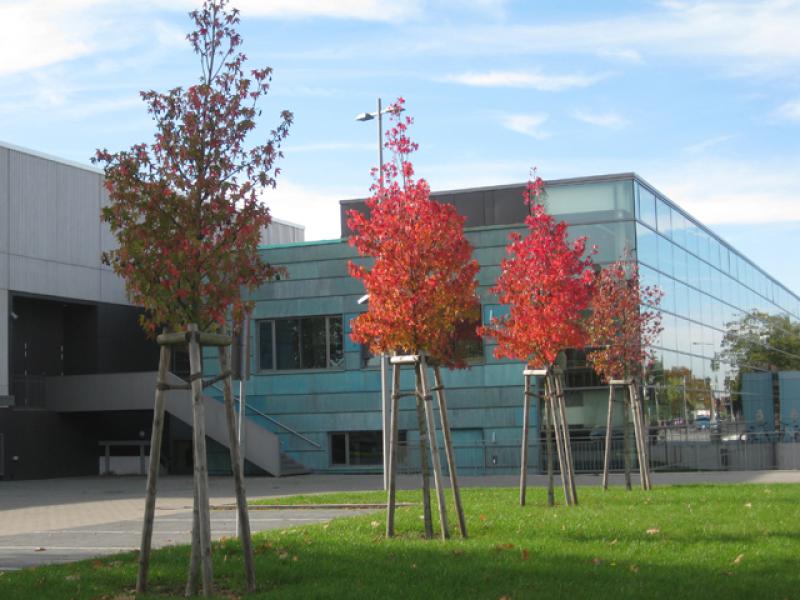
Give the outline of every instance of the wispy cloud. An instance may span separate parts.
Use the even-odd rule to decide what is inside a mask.
[[[683,148],[684,151],[691,154],[699,154],[711,148],[727,141],[734,137],[731,135],[722,135],[700,141],[696,143],[688,145]]]
[[[501,122],[504,127],[512,131],[526,135],[538,139],[544,139],[550,137],[550,134],[541,130],[540,127],[548,118],[546,114],[517,114],[515,115],[506,115],[501,118]]]
[[[602,113],[597,113],[581,110],[573,112],[573,117],[578,120],[595,126],[613,129],[623,128],[629,124],[628,120],[617,113],[612,112]]]
[[[800,122],[800,98],[795,100],[784,103],[773,114],[780,119],[796,122]]]
[[[543,74],[537,71],[489,71],[487,72],[471,72],[447,75],[441,79],[444,81],[477,87],[497,87],[532,88],[541,91],[555,92],[573,88],[588,87],[606,78],[608,74],[585,75],[581,74],[549,75]]]

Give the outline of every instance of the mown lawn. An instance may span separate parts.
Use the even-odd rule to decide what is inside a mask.
[[[384,511],[338,520],[325,524],[259,534],[255,540],[259,593],[252,597],[305,599],[328,598],[479,599],[655,599],[800,599],[800,485],[731,485],[658,487],[649,493],[616,488],[604,493],[598,488],[579,488],[580,506],[547,508],[543,489],[530,489],[528,507],[518,507],[516,489],[465,489],[463,493],[470,533],[469,540],[423,540],[420,505],[397,509],[397,539],[384,540]],[[97,560],[1,574],[0,593],[1,599],[125,598],[131,596],[136,574],[136,555],[126,554]],[[187,547],[172,547],[155,552],[151,564],[152,597],[177,597],[182,593],[188,556]],[[234,539],[214,546],[215,575],[220,597],[239,597],[243,592],[241,557]],[[299,496],[270,502],[286,504],[383,501],[383,493],[371,492]],[[400,492],[399,501],[418,501],[419,493]]]

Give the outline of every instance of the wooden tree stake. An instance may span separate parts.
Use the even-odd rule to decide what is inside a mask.
[[[136,589],[137,594],[142,594],[146,592],[147,586],[154,520],[157,484],[160,464],[160,456],[163,434],[164,424],[166,380],[172,350],[166,346],[161,346],[157,384],[155,393],[153,423],[150,444],[150,461],[148,472],[145,511],[139,557],[139,566]]]
[[[519,496],[519,500],[520,506],[525,506],[526,500],[527,476],[529,447],[530,409],[530,374],[524,373],[523,420],[522,441],[521,446]]]
[[[230,346],[218,346],[220,372],[229,374],[223,380],[223,388],[224,402],[228,431],[231,464],[233,472],[240,534],[246,579],[247,592],[255,592],[256,586],[249,517],[245,490],[244,485],[243,470],[238,437],[236,429],[236,417],[234,407],[230,366]],[[247,357],[243,355],[241,360],[246,361]]]
[[[416,395],[415,395],[419,437],[420,459],[422,485],[425,537],[429,539],[433,537],[433,530],[431,506],[430,491],[429,464],[427,438],[427,432],[419,374],[416,370],[415,365],[416,385]]]
[[[436,365],[433,370],[434,374],[434,387],[437,396],[439,411],[443,434],[446,456],[452,491],[461,536],[466,539],[468,537],[464,512],[461,499],[460,490],[457,473],[457,467],[453,448],[446,401],[443,382],[441,376],[440,366]]]
[[[612,435],[613,431],[612,427],[613,413],[613,407],[615,399],[614,385],[609,385],[609,396],[605,438],[604,461],[602,483],[604,491],[608,489],[610,464],[611,463],[612,447],[613,440]]]
[[[396,497],[396,477],[398,442],[398,423],[400,391],[400,365],[395,364],[391,366],[393,370],[392,377],[392,384],[390,418],[390,430],[389,453],[388,468],[389,468],[387,485],[388,489],[387,506],[386,537],[394,537],[394,524]]]
[[[563,439],[566,471],[570,494],[570,500],[572,505],[578,505],[578,500],[574,472],[574,463],[572,454],[571,439],[566,411],[566,400],[565,395],[561,381],[561,375],[555,373],[552,375],[557,398],[563,431]]]
[[[428,439],[431,455],[439,516],[442,539],[449,539],[449,529],[442,477],[441,466],[441,460],[436,437],[436,426],[433,411],[432,400],[428,390],[426,374],[426,364],[424,356],[421,356],[416,368],[419,375],[419,384],[425,412]]]

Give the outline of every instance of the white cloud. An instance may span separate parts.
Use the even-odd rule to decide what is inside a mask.
[[[770,160],[744,162],[705,158],[700,160],[672,165],[659,164],[657,169],[653,165],[653,172],[659,175],[651,181],[655,186],[705,224],[746,224],[800,222],[800,172],[796,167],[799,157],[792,156]]]
[[[306,241],[340,238],[340,223],[339,200],[364,196],[363,190],[341,190],[338,194],[329,189],[321,190],[296,184],[284,177],[279,177],[277,187],[266,190],[262,196],[264,203],[268,206],[273,217],[305,226],[305,237]]]
[[[775,116],[781,119],[796,122],[800,122],[800,99],[795,99],[797,100],[790,101],[783,104],[775,111]]]
[[[595,113],[587,111],[579,111],[573,112],[573,118],[589,124],[606,128],[617,129],[627,126],[628,122],[625,118],[618,114],[613,112],[603,113]]]
[[[515,115],[506,115],[501,118],[501,122],[504,127],[512,131],[526,135],[538,139],[544,139],[550,136],[550,134],[541,130],[540,127],[548,118],[546,114],[517,114]]]
[[[233,5],[240,10],[244,18],[255,17],[265,17],[291,19],[320,17],[327,18],[385,22],[404,21],[422,14],[422,3],[418,0],[405,0],[400,2],[385,0],[237,0]],[[151,5],[172,10],[194,10],[199,4],[192,0],[150,0]]]
[[[700,141],[696,143],[685,146],[683,150],[691,154],[699,154],[704,152],[710,148],[734,138],[732,135],[722,135]]]
[[[576,74],[560,75],[546,75],[536,71],[490,71],[481,73],[473,72],[446,75],[442,80],[476,87],[498,87],[531,88],[541,91],[560,91],[572,88],[588,87],[607,77],[605,74],[589,75]]]

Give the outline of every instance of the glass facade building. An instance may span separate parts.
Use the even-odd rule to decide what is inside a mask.
[[[800,322],[800,299],[635,174],[623,174],[545,182],[547,212],[568,223],[570,237],[586,236],[596,248],[595,261],[603,266],[633,251],[639,265],[643,285],[658,285],[665,293],[660,308],[664,329],[655,346],[656,362],[645,383],[647,420],[673,446],[661,456],[654,450],[653,459],[665,466],[679,444],[712,444],[709,432],[690,431],[688,421],[728,418],[733,409],[739,418],[760,414],[766,424],[771,414],[756,406],[773,389],[759,381],[758,369],[741,378],[726,357],[723,340],[729,325],[754,310]],[[251,417],[280,436],[282,452],[316,471],[380,470],[381,436],[380,377],[377,363],[349,337],[351,319],[364,310],[362,284],[348,275],[348,261],[364,262],[347,243],[346,215],[349,210],[364,210],[363,199],[341,202],[342,239],[264,247],[264,259],[287,269],[288,277],[263,286],[252,295],[255,305],[252,326],[250,403],[269,420]],[[466,473],[513,472],[518,466],[522,419],[522,364],[494,358],[492,342],[486,341],[477,351],[469,369],[444,373],[459,468]],[[522,201],[523,184],[434,193],[437,200],[452,203],[466,219],[466,233],[480,266],[479,287],[484,322],[506,310],[489,291],[497,279],[510,232],[524,230],[523,222],[528,210]],[[566,352],[567,411],[579,470],[594,470],[602,463],[602,431],[605,426],[608,390],[588,366],[581,348]],[[412,469],[418,464],[416,418],[411,403],[400,410],[401,467]],[[539,439],[533,435],[530,464],[540,467]],[[675,426],[684,428],[682,442],[666,435]],[[733,458],[720,459],[719,453],[708,464],[732,464]],[[539,428],[539,407],[532,407],[531,422]],[[786,377],[785,390],[795,390],[797,378]],[[403,376],[403,388],[413,388],[410,373]],[[696,466],[705,461],[695,446]],[[615,425],[622,425],[620,409]]]

